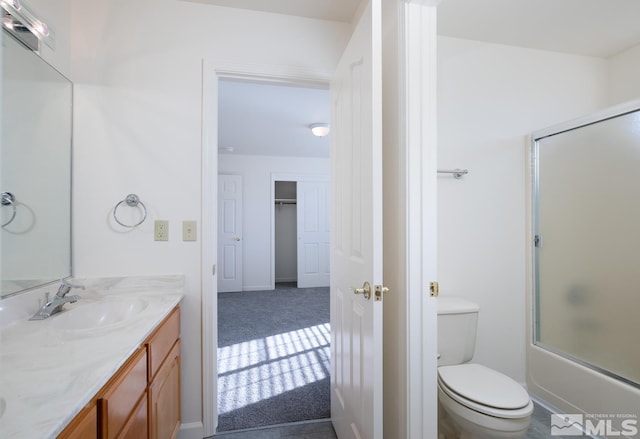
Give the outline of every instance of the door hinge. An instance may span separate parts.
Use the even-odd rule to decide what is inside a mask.
[[[382,301],[383,299],[383,294],[389,292],[389,288],[385,287],[381,285],[376,285],[375,288],[375,301]]]
[[[212,275],[215,275],[216,273],[216,264],[213,264],[212,269]]]
[[[534,240],[534,246],[538,248],[542,248],[543,246],[543,239],[542,235],[535,235]]]
[[[439,295],[439,283],[436,281],[431,281],[429,285],[430,296],[433,297],[438,297]]]

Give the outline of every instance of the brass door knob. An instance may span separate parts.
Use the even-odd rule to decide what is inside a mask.
[[[357,295],[362,295],[366,298],[365,299],[369,300],[371,296],[371,287],[369,283],[365,281],[362,288],[352,288],[353,293]]]

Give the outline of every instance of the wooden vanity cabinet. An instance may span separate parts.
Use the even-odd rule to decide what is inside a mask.
[[[159,370],[149,388],[149,439],[172,439],[176,437],[180,426],[180,407],[181,403],[180,394],[180,341],[177,340],[165,361]]]
[[[100,439],[114,439],[122,437],[121,432],[126,433],[125,426],[129,425],[130,418],[135,417],[140,401],[146,396],[147,380],[147,353],[145,348],[141,347],[114,376],[98,395],[98,406],[100,434]]]
[[[74,418],[58,437],[60,439],[171,439],[176,438],[180,423],[180,310],[177,306],[170,314],[154,331],[98,393],[94,399]]]
[[[85,407],[63,431],[58,437],[60,439],[96,439],[98,432],[98,420],[97,407],[95,401],[92,401],[89,405]]]
[[[177,307],[148,340],[147,347],[149,363],[148,367],[149,377],[148,393],[149,397],[149,439],[172,439],[176,437],[180,424],[180,331],[180,317],[179,310]]]

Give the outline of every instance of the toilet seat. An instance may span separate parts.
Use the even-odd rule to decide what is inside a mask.
[[[505,375],[481,365],[470,363],[460,364],[461,365],[443,366],[438,368],[438,382],[443,392],[455,401],[477,412],[500,418],[513,419],[527,417],[533,412],[533,404],[528,394],[520,384]]]

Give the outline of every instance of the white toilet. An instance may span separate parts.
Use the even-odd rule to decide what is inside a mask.
[[[526,434],[533,409],[533,404],[527,392],[519,383],[507,376],[484,366],[468,362],[472,359],[475,349],[477,321],[479,310],[479,305],[464,299],[440,296],[438,300],[438,399],[439,403],[438,426],[438,439],[478,439],[521,438]]]

